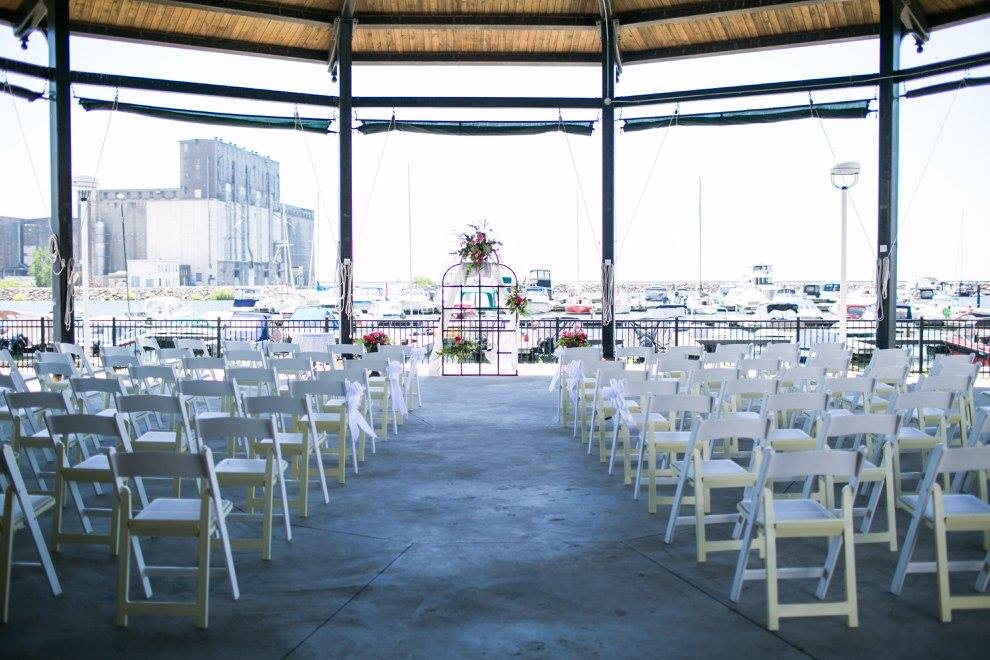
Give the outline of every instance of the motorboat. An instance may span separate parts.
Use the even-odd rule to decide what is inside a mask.
[[[584,315],[588,315],[592,313],[592,302],[586,298],[576,297],[568,300],[568,301],[564,308],[565,313],[569,314]]]
[[[402,311],[408,314],[432,314],[437,312],[437,307],[434,301],[430,299],[428,293],[422,289],[408,289],[400,294],[399,301]]]
[[[764,305],[769,301],[764,292],[754,286],[742,283],[731,288],[725,293],[722,303],[726,310],[730,312],[737,312],[747,314],[754,314]]]
[[[550,313],[552,306],[552,301],[547,289],[541,286],[529,286],[525,289],[524,296],[528,301],[527,308],[527,314],[541,314]]]

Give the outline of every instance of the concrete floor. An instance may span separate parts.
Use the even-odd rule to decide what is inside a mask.
[[[101,549],[69,545],[55,560],[65,593],[53,599],[39,571],[14,567],[11,622],[0,627],[2,657],[223,657],[250,658],[359,656],[444,657],[514,656],[545,657],[705,657],[982,656],[990,639],[990,612],[958,612],[952,624],[939,624],[934,576],[911,576],[900,598],[886,592],[897,556],[876,545],[857,546],[860,628],[851,631],[839,618],[784,620],[779,634],[766,631],[763,584],[750,582],[737,606],[727,600],[736,554],[718,552],[703,566],[694,562],[693,533],[685,528],[668,547],[658,537],[667,515],[649,516],[644,501],[632,502],[629,491],[551,421],[556,407],[545,378],[433,378],[424,381],[424,407],[352,477],[345,487],[333,487],[330,506],[316,505],[307,520],[295,519],[292,543],[276,538],[273,561],[263,562],[254,553],[235,553],[243,597],[232,603],[223,578],[213,581],[210,629],[199,632],[190,619],[134,616],[128,630],[114,627],[115,561]],[[192,544],[163,539],[144,542],[149,558],[193,556]],[[154,581],[157,596],[191,597],[192,581],[160,578]],[[963,536],[950,546],[950,557],[983,557],[976,539]],[[810,598],[814,581],[791,581],[783,597]],[[796,556],[820,558],[819,547],[793,541]],[[15,554],[29,558],[27,535],[20,533]],[[931,537],[923,535],[922,552],[931,555]],[[955,588],[972,589],[969,575]],[[724,497],[715,509],[733,505]],[[900,518],[902,537],[908,521]]]

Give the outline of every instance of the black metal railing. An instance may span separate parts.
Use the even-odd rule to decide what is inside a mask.
[[[176,339],[202,339],[211,354],[220,355],[225,340],[260,341],[264,340],[332,343],[338,341],[338,329],[334,320],[286,321],[258,317],[230,319],[98,319],[89,322],[90,352],[96,358],[102,345],[139,345],[143,339],[154,338],[163,347],[172,347]],[[681,344],[701,344],[710,349],[717,343],[753,343],[758,353],[764,345],[779,342],[798,342],[803,348],[822,341],[838,341],[837,325],[829,322],[799,320],[661,319],[640,318],[616,320],[616,343],[621,346],[648,346],[660,350]],[[939,320],[913,319],[897,321],[897,345],[910,348],[915,372],[927,372],[937,355],[944,353],[975,353],[982,364],[981,375],[990,375],[990,320]],[[51,319],[20,319],[0,319],[0,349],[9,350],[20,366],[31,366],[34,352],[53,349],[53,328]],[[355,320],[355,340],[376,329],[386,333],[394,344],[431,347],[436,340],[439,323],[437,319],[360,319]],[[571,328],[573,321],[557,318],[520,320],[519,358],[525,362],[551,361],[556,340],[563,331]],[[861,368],[868,362],[875,345],[876,321],[849,320],[847,332],[847,344],[854,354],[853,368]],[[601,321],[590,319],[581,323],[592,344],[601,342]],[[83,322],[77,321],[77,337],[84,337]]]

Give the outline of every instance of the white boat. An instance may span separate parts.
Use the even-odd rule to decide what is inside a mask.
[[[435,302],[431,300],[427,292],[421,289],[408,289],[400,294],[399,301],[403,312],[410,314],[432,314],[437,312],[437,306]]]
[[[754,314],[764,305],[769,301],[763,291],[750,284],[745,283],[741,283],[736,286],[729,289],[723,297],[722,303],[727,311],[748,314]]]
[[[524,296],[528,299],[527,314],[542,314],[549,313],[553,305],[547,289],[541,286],[530,286],[525,289]]]

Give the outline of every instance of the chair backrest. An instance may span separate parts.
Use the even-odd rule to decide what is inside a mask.
[[[865,447],[855,451],[811,450],[778,452],[768,448],[764,451],[756,486],[761,490],[768,481],[793,481],[816,476],[828,476],[853,480],[858,480],[865,462]]]
[[[389,358],[383,356],[372,354],[367,354],[359,363],[362,369],[369,371],[380,371],[383,375],[388,365]]]
[[[699,361],[680,356],[670,356],[663,354],[657,360],[654,369],[654,373],[658,376],[665,374],[679,374],[685,378],[701,367]]]
[[[59,353],[66,354],[79,361],[80,372],[88,376],[95,376],[95,371],[83,348],[77,344],[64,342],[59,342],[54,345]]]
[[[23,411],[54,410],[72,412],[72,408],[65,392],[39,392],[30,391],[26,392],[5,392],[3,395],[12,414],[15,410]]]
[[[719,399],[724,402],[727,397],[736,396],[743,396],[753,398],[762,398],[771,395],[776,394],[779,382],[776,378],[746,378],[744,379],[739,379],[723,381]]]
[[[910,367],[907,365],[898,365],[891,364],[885,365],[871,366],[865,373],[874,379],[875,385],[884,384],[894,386],[900,388],[905,384]]]
[[[965,394],[968,390],[972,383],[972,378],[964,374],[955,374],[951,375],[933,375],[923,376],[919,381],[915,390],[922,391],[944,391],[951,392],[955,394]]]
[[[897,415],[889,414],[875,414],[841,415],[834,412],[827,412],[824,416],[823,421],[820,425],[817,442],[817,449],[827,449],[829,439],[856,436],[856,448],[862,444],[863,437],[868,435],[877,438],[882,438],[893,440],[898,431],[900,420]]]
[[[268,342],[265,347],[265,350],[268,356],[272,357],[281,356],[293,356],[300,352],[301,348],[299,344],[287,342]]]
[[[79,410],[86,412],[85,408],[86,394],[95,393],[101,393],[109,396],[107,398],[126,394],[121,382],[117,379],[109,378],[80,377],[70,379],[71,388],[76,398]]]
[[[128,371],[132,384],[136,385],[139,391],[150,394],[156,387],[159,393],[173,394],[178,379],[174,368],[169,365],[141,365],[143,366],[130,367]]]
[[[828,374],[839,375],[844,375],[848,372],[851,362],[851,352],[847,351],[820,354],[810,357],[805,364],[806,367],[822,367]]]
[[[223,410],[226,403],[231,414],[241,414],[240,401],[233,382],[221,380],[188,379],[178,381],[178,390],[181,401],[185,404],[187,415],[195,417],[194,413],[197,403],[203,403],[216,399],[219,410]]]
[[[137,339],[138,344],[144,351],[157,351],[161,349],[160,343],[158,341],[155,337],[143,336]]]
[[[313,364],[314,371],[323,370],[333,370],[335,367],[335,359],[331,353],[323,351],[301,351],[295,355],[296,358],[307,359]]]
[[[939,444],[933,450],[925,467],[924,474],[919,484],[917,494],[920,501],[928,501],[937,477],[942,474],[955,474],[950,486],[950,492],[958,493],[963,489],[965,474],[971,472],[981,472],[983,483],[978,485],[978,489],[984,493],[986,492],[986,475],[990,468],[990,445],[972,445],[952,448]],[[921,511],[915,511],[916,517]]]
[[[867,395],[871,394],[874,388],[874,381],[872,377],[866,376],[858,377],[826,377],[819,385],[818,390],[824,392],[830,396],[853,395]]]
[[[268,366],[275,370],[276,374],[280,374],[302,376],[311,376],[313,371],[313,364],[308,358],[300,357],[291,357],[289,358],[273,358],[269,360]]]
[[[787,392],[772,394],[765,399],[762,411],[763,416],[792,412],[807,412],[822,413],[827,409],[828,397],[824,392]]]
[[[762,358],[775,359],[785,364],[789,367],[797,366],[799,362],[800,346],[796,343],[776,343],[767,345],[761,356]]]
[[[327,349],[333,355],[341,357],[359,357],[365,355],[367,352],[363,344],[330,344]]]
[[[741,377],[746,378],[752,377],[773,376],[777,374],[780,369],[780,362],[777,358],[764,356],[756,358],[743,358],[739,361],[738,366]]]
[[[8,375],[14,384],[13,391],[27,391],[28,389],[26,382],[17,365],[16,361],[7,349],[0,349],[0,367],[6,367],[9,371]]]
[[[306,396],[297,397],[291,396],[261,396],[259,397],[244,397],[243,404],[245,413],[250,416],[270,417],[275,420],[276,428],[285,431],[295,430],[301,422],[304,416],[307,420],[310,442],[316,437],[316,431],[315,422],[312,415],[313,409],[310,398]],[[291,425],[286,424],[286,417],[291,418]]]
[[[664,351],[662,356],[666,357],[684,359],[700,359],[701,355],[704,351],[704,347],[700,346],[668,346]]]
[[[278,379],[273,369],[261,367],[228,367],[225,372],[226,380],[233,382],[239,395],[244,395],[243,387],[251,389],[254,396],[263,394],[272,395],[277,394],[279,386]]]
[[[377,353],[381,356],[386,358],[403,362],[409,353],[409,349],[407,346],[399,345],[384,345],[378,347]]]
[[[879,349],[874,351],[871,357],[867,370],[870,370],[881,367],[906,367],[910,365],[911,360],[910,353],[900,348],[895,348],[891,349]]]
[[[280,444],[274,420],[255,417],[233,416],[231,417],[205,417],[197,418],[196,423],[197,434],[204,446],[207,440],[226,440],[242,438],[254,442],[258,442],[268,439],[273,440],[272,444],[279,459],[281,455]]]
[[[617,360],[621,359],[624,360],[630,358],[647,360],[656,353],[653,348],[640,346],[634,347],[620,346],[615,348],[615,356]]]
[[[255,342],[243,340],[223,340],[223,352],[226,353],[229,351],[253,351],[257,350]]]
[[[193,356],[191,349],[175,347],[177,348],[164,348],[159,350],[157,356],[159,364],[168,364],[181,365],[184,359]]]
[[[36,364],[48,364],[52,363],[69,365],[75,369],[75,363],[72,356],[73,355],[56,352],[48,351],[39,351],[34,353]]]
[[[117,370],[127,370],[133,367],[141,366],[139,359],[132,353],[127,354],[121,354],[115,355],[109,354],[105,354],[102,360],[104,371],[108,377],[118,377]]]
[[[804,365],[787,368],[783,373],[778,375],[781,388],[785,388],[801,390],[808,390],[812,389],[825,378],[825,368],[821,366],[813,366]]]
[[[699,386],[713,392],[719,390],[726,381],[735,380],[739,378],[739,372],[737,368],[733,367],[712,367],[708,368],[697,369],[690,375],[690,386]]]
[[[752,353],[753,345],[749,343],[729,343],[723,344],[721,343],[716,345],[714,351],[707,354],[708,357],[717,358],[724,360],[728,358],[737,361]],[[707,357],[703,353],[702,358]]]
[[[293,381],[289,383],[289,392],[292,397],[301,397],[308,396],[317,397],[321,400],[328,398],[334,398],[338,399],[344,396],[344,382],[343,375],[341,374],[340,380],[335,380],[325,379],[301,381],[302,380]]]
[[[250,349],[246,350],[234,349],[224,351],[223,359],[227,365],[246,366],[264,366],[266,363],[265,355],[261,351]]]
[[[632,398],[637,397],[644,401],[651,393],[655,396],[678,394],[679,382],[675,379],[648,380],[638,379],[632,379],[624,378],[625,383],[624,394],[626,398]]]
[[[124,346],[102,345],[100,347],[100,353],[101,359],[105,366],[106,358],[126,356],[136,357],[134,345]]]
[[[179,398],[174,396],[154,394],[135,394],[133,395],[125,395],[117,397],[117,410],[121,413],[140,413],[179,414],[183,412]]]
[[[683,413],[702,419],[711,414],[713,405],[712,397],[705,395],[682,394],[674,394],[670,395],[658,395],[653,397],[653,409],[666,415],[671,419],[676,415]]]
[[[971,364],[976,361],[976,355],[972,353],[965,354],[940,354],[936,356],[932,365],[932,371],[944,365],[952,363]]]
[[[352,380],[354,379],[347,374],[353,375],[354,371],[347,371],[339,370],[337,371],[316,371],[317,381],[333,383],[342,387],[346,379],[350,378]],[[360,378],[360,382],[364,383],[363,370],[359,370],[362,374]],[[290,388],[292,384],[290,383]]]
[[[840,341],[835,341],[833,342],[814,342],[810,344],[809,353],[811,357],[818,355],[833,353],[845,352],[846,348],[844,343]]]
[[[189,374],[193,374],[200,378],[204,378],[208,376],[212,378],[222,377],[223,372],[226,368],[226,363],[222,358],[205,356],[197,357],[191,357],[187,356],[182,358],[182,368],[184,373]]]
[[[768,421],[762,418],[711,418],[702,420],[692,428],[692,434],[684,454],[689,458],[693,455],[695,449],[700,445],[704,448],[703,453],[707,456],[710,452],[711,445],[714,441],[735,438],[751,439],[758,443],[765,439],[768,431]]]
[[[597,360],[591,361],[586,361],[582,360],[582,370],[586,377],[593,377],[598,373],[599,379],[607,381],[610,377],[627,377],[625,368],[626,364],[622,361]]]
[[[50,386],[53,381],[52,377],[57,376],[64,379],[70,379],[78,373],[74,366],[61,362],[54,362],[42,361],[35,364],[35,371],[41,383],[46,386]]]
[[[110,416],[104,415],[82,414],[71,413],[60,415],[55,415],[49,410],[45,415],[45,421],[52,443],[52,450],[57,447],[56,443],[60,442],[65,448],[69,446],[68,437],[72,435],[95,436],[112,440],[113,446],[118,447],[128,452],[132,451],[129,435],[126,428],[123,415],[119,413]],[[65,460],[71,460],[67,454]]]
[[[935,391],[916,391],[900,393],[891,400],[888,409],[888,413],[902,415],[902,423],[910,418],[912,413],[921,409],[936,409],[946,413],[951,406],[953,396],[951,392]]]
[[[980,365],[975,363],[968,363],[960,361],[950,361],[939,364],[938,367],[933,367],[932,371],[933,375],[938,376],[965,375],[974,380],[978,374]]]
[[[182,349],[187,349],[191,352],[193,356],[197,356],[201,355],[204,357],[209,357],[209,349],[204,339],[174,339],[174,347]]]

